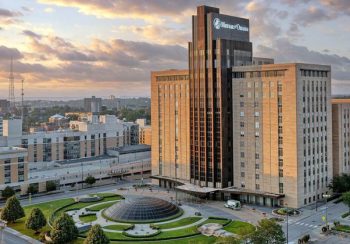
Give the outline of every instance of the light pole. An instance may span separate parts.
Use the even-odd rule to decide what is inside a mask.
[[[288,221],[289,223],[288,219],[289,215],[288,204],[287,203],[283,204],[287,207],[286,210],[286,216],[287,214],[286,219],[287,223],[286,228],[286,243],[288,244],[288,238],[289,240],[288,236],[289,232],[288,234],[288,223],[289,225]]]
[[[328,231],[328,206],[327,208],[328,198],[331,196],[328,194],[323,194],[323,197],[326,198],[326,215],[325,217],[326,227]]]
[[[4,232],[4,228],[5,229],[7,225],[7,221],[1,220],[0,219],[0,223],[1,237],[1,243],[5,243],[3,241]]]

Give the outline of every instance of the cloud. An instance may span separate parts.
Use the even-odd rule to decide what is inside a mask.
[[[337,16],[335,16],[323,9],[319,7],[310,6],[308,9],[301,11],[294,17],[294,21],[303,25],[306,26],[316,22],[319,22],[332,19],[336,17]]]
[[[46,9],[45,7],[44,12],[49,13],[53,13],[55,10],[53,8],[49,7],[47,8]]]
[[[271,46],[258,45],[257,52],[259,56],[275,58],[276,62],[300,62],[320,64],[331,65],[332,67],[332,77],[336,80],[350,80],[350,59],[346,57],[328,53],[323,53],[311,50],[304,46],[301,46],[290,43],[288,39],[278,39],[273,42]]]
[[[92,15],[103,18],[139,18],[149,20],[154,20],[159,18],[159,16],[178,16],[182,12],[195,6],[195,2],[184,0],[171,1],[157,0],[150,1],[146,0],[105,0],[101,1],[91,0],[39,0],[40,3],[48,4],[53,5],[64,7],[70,7],[77,8],[81,12],[87,15]]]
[[[18,17],[22,16],[22,13],[17,11],[11,11],[6,9],[0,8],[0,24],[12,24],[18,22]]]
[[[340,13],[342,13],[346,15],[350,15],[350,5],[349,0],[321,0],[321,3],[326,6],[326,7],[335,11],[339,14]]]
[[[0,60],[8,61],[12,58],[13,59],[21,59],[23,56],[18,49],[14,48],[9,48],[5,46],[0,46]]]
[[[26,36],[33,38],[39,39],[43,36],[41,35],[29,30],[23,30],[23,31],[22,33]]]

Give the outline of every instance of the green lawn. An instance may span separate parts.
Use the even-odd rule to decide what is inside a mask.
[[[28,230],[25,226],[25,221],[27,216],[29,216],[31,210],[36,207],[40,209],[43,213],[48,221],[49,218],[54,211],[56,209],[62,207],[75,201],[71,198],[67,199],[56,200],[51,202],[37,204],[24,207],[26,217],[20,219],[15,222],[17,223],[9,224],[9,228],[10,227],[24,234],[34,238],[39,238],[39,235],[35,235],[33,230]],[[47,224],[42,230],[43,231],[41,232],[50,230],[50,228]]]
[[[87,208],[91,211],[99,211],[101,210],[109,207],[116,203],[116,201],[112,202],[109,202],[101,204],[91,207]]]
[[[23,207],[25,212],[26,217],[19,219],[15,223],[9,224],[9,228],[10,227],[20,232],[33,238],[38,239],[40,235],[35,235],[33,230],[28,230],[25,226],[25,221],[27,216],[29,216],[30,212],[33,208],[38,208],[42,211],[46,218],[47,222],[56,209],[63,207],[66,205],[74,203],[74,198],[66,198],[68,199],[63,199],[37,204],[35,204]],[[85,207],[97,203],[96,202],[88,203],[77,203],[67,207],[55,214],[57,217],[61,212],[67,211],[71,209],[75,209]],[[123,197],[110,193],[101,193],[102,196],[107,197],[99,202],[102,202],[115,200],[119,200]],[[42,228],[41,232],[49,231],[50,228],[48,224]],[[100,195],[100,194],[92,194],[95,195]]]
[[[181,230],[171,231],[161,232],[161,233],[155,236],[151,237],[140,238],[136,238],[128,237],[122,234],[123,233],[118,233],[105,231],[105,233],[109,239],[124,240],[140,240],[138,241],[145,240],[156,240],[154,241],[161,239],[167,239],[171,238],[184,236],[184,237],[195,234],[199,233],[197,229],[199,227],[195,226],[192,226],[192,227],[180,229]]]
[[[201,217],[195,216],[197,217],[190,217],[184,218],[174,222],[171,222],[163,224],[157,224],[156,226],[160,228],[161,229],[169,229],[178,227],[183,226],[189,225],[198,221],[203,218]]]
[[[93,221],[97,220],[97,218],[96,214],[88,214],[90,215],[80,216],[79,217],[79,218],[82,222],[87,223],[93,222]]]
[[[61,213],[73,210],[78,210],[89,206],[92,205],[99,203],[107,202],[109,201],[118,200],[122,199],[122,197],[118,195],[113,194],[112,196],[108,195],[109,196],[105,196],[105,198],[99,201],[93,202],[78,202],[72,205],[66,207],[56,212],[54,216],[52,217],[54,218],[58,217]],[[95,194],[98,195],[100,194]],[[94,193],[93,195],[95,195]]]
[[[105,229],[114,230],[122,231],[126,228],[131,226],[128,224],[124,225],[118,224],[114,225],[110,225],[102,227]]]
[[[346,225],[339,225],[334,228],[338,231],[349,233],[350,233],[350,226]]]
[[[220,219],[210,218],[200,224],[201,225],[203,225],[209,223],[217,223],[223,225],[223,226],[226,225],[232,221],[229,219]]]
[[[228,224],[228,225],[224,227],[224,230],[226,230],[233,233],[240,235],[245,235],[251,233],[255,230],[255,227],[251,224],[246,222],[236,221],[232,221],[232,222]]]

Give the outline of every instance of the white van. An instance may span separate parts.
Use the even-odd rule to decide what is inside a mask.
[[[241,209],[241,205],[240,201],[234,200],[227,200],[225,204],[223,205],[227,208],[230,208],[236,210]]]

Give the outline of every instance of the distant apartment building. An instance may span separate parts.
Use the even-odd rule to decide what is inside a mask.
[[[333,152],[333,175],[350,174],[350,98],[332,98],[332,121],[333,125],[332,130]]]
[[[5,114],[9,112],[9,109],[10,105],[9,101],[4,99],[0,99],[0,115],[1,113]]]
[[[225,193],[230,193],[232,197],[239,195],[241,201],[273,206],[278,205],[287,205],[291,207],[298,207],[312,203],[322,198],[322,195],[327,193],[329,184],[332,177],[332,124],[331,115],[332,111],[331,102],[331,75],[330,66],[307,64],[272,64],[272,65],[232,67],[233,107],[233,137],[234,187],[225,189]]]
[[[97,113],[101,112],[102,103],[102,99],[101,98],[97,98],[94,96],[90,97],[92,98],[84,98],[84,108],[85,112],[88,112]]]
[[[28,161],[36,163],[32,167],[40,167],[40,161],[44,166],[46,162],[62,161],[101,156],[106,154],[108,148],[116,148],[124,146],[138,144],[138,126],[134,130],[135,124],[121,121],[112,115],[107,115],[99,116],[91,114],[85,121],[70,121],[68,129],[21,134],[22,120],[18,119],[4,120],[4,136],[7,146],[18,146],[28,149]],[[134,135],[135,131],[137,131],[137,136]]]
[[[253,57],[252,61],[252,65],[261,65],[270,64],[274,64],[274,59],[268,58],[257,57]]]
[[[23,182],[28,180],[28,169],[27,150],[23,148],[13,147],[0,147],[0,190],[2,190],[8,185],[12,186],[14,190],[21,190],[21,186],[17,183]]]
[[[147,123],[146,119],[138,119],[134,122],[139,125],[139,144],[151,145],[152,141],[152,129],[150,125],[147,125]]]
[[[161,185],[171,184],[166,179],[171,179],[190,180],[190,132],[189,109],[190,100],[189,75],[188,70],[168,70],[166,71],[151,72],[151,94],[152,100],[151,104],[152,148],[152,173],[153,177],[159,179]]]

